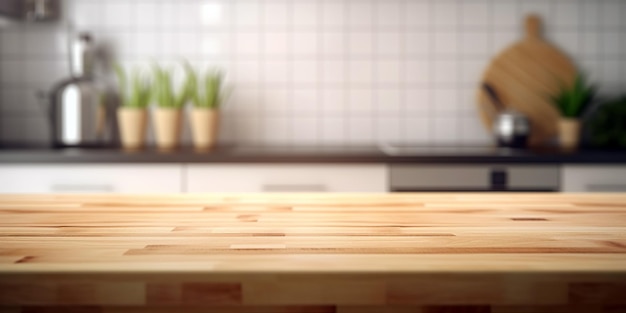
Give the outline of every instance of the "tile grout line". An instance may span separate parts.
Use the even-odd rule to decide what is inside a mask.
[[[395,88],[399,94],[400,108],[399,115],[396,115],[397,119],[400,123],[400,143],[408,143],[408,123],[407,119],[408,113],[407,92],[408,88],[399,87],[405,82],[406,72],[405,66],[401,66],[402,64],[406,64],[407,60],[407,22],[406,17],[407,13],[407,0],[399,1],[399,10],[398,12],[400,15],[396,32],[399,37],[399,49],[397,57],[399,65],[398,78],[399,85]]]
[[[313,114],[315,117],[315,142],[314,146],[320,146],[322,134],[321,129],[321,114],[324,105],[322,103],[324,87],[323,81],[324,73],[325,73],[324,66],[325,56],[323,55],[324,45],[323,39],[324,33],[323,21],[324,15],[323,9],[324,5],[324,0],[319,0],[315,2],[317,7],[317,14],[316,18],[317,26],[316,35],[317,45],[316,50],[318,61],[318,78],[316,86],[317,89],[315,93],[317,100],[315,106],[317,111]],[[308,127],[312,125],[307,125]]]
[[[378,33],[376,28],[378,20],[376,17],[377,0],[368,0],[367,2],[372,10],[371,13],[370,28],[370,32],[372,40],[371,63],[371,69],[372,79],[369,81],[372,89],[372,101],[374,114],[370,117],[372,120],[372,131],[374,144],[379,144],[381,140],[382,134],[379,123],[381,120],[381,104],[378,97],[381,93],[379,82],[379,76],[378,65],[381,61],[375,50],[378,43]]]
[[[429,40],[428,49],[428,55],[427,60],[429,68],[429,75],[428,79],[429,91],[429,105],[427,109],[428,113],[429,121],[428,127],[429,131],[428,138],[426,141],[429,145],[433,143],[433,139],[435,135],[435,125],[433,108],[435,96],[434,91],[435,83],[433,78],[436,70],[433,58],[436,38],[434,34],[435,29],[434,25],[435,21],[434,17],[435,13],[435,0],[428,0],[428,6],[429,14],[430,18],[428,24],[428,36]]]
[[[295,95],[294,90],[296,85],[295,78],[295,64],[296,58],[293,50],[294,44],[294,37],[296,32],[295,27],[295,22],[294,18],[295,10],[294,5],[292,1],[286,0],[287,10],[287,23],[286,27],[287,39],[287,43],[286,47],[289,52],[287,57],[289,66],[288,65],[289,76],[287,95],[289,109],[289,113],[286,114],[292,123],[297,113],[295,112],[294,105]],[[289,137],[289,142],[291,142],[296,138],[291,130],[288,135]]]
[[[344,62],[344,86],[343,103],[341,113],[342,126],[343,132],[340,146],[347,146],[350,139],[350,131],[349,127],[351,123],[347,113],[350,111],[350,90],[352,90],[352,74],[350,70],[350,63],[352,59],[349,52],[351,40],[352,41],[349,22],[351,9],[351,4],[350,0],[341,0],[344,9],[343,16],[343,26],[342,32],[345,37],[343,44],[343,51],[342,55]]]

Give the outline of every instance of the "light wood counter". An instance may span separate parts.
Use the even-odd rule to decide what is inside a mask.
[[[423,193],[419,194],[360,195],[291,194],[287,195],[175,195],[153,196],[94,195],[0,196],[0,312],[210,312],[256,312],[626,312],[626,194],[504,194]]]

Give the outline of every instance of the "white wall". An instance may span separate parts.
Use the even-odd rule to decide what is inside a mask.
[[[108,46],[124,64],[147,64],[151,60],[174,64],[182,56],[199,66],[218,65],[226,70],[236,91],[225,109],[221,140],[243,144],[326,145],[349,145],[374,144],[380,141],[399,141],[421,143],[484,143],[490,140],[479,123],[473,99],[476,87],[487,61],[497,52],[520,37],[521,23],[525,13],[537,12],[548,22],[546,35],[572,55],[578,64],[609,94],[626,85],[626,20],[626,1],[616,0],[178,0],[65,0],[66,18],[82,30],[91,31],[98,42]],[[65,26],[29,25],[0,29],[0,134],[4,140],[42,141],[46,138],[45,116],[33,95],[37,89],[46,88],[67,74]]]

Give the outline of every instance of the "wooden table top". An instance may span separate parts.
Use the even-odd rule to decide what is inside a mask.
[[[161,196],[91,195],[22,195],[0,196],[0,273],[57,272],[117,272],[162,271],[198,273],[253,272],[441,272],[530,271],[626,272],[626,194],[507,194],[418,193],[414,194],[346,195],[298,194],[270,195],[165,195]]]

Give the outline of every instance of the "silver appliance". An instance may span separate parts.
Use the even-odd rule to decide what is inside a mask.
[[[89,34],[82,33],[73,42],[71,46],[71,68],[72,76],[54,86],[50,94],[50,112],[52,141],[54,146],[103,146],[111,139],[111,128],[110,117],[112,116],[110,107],[107,103],[104,91],[97,83],[94,78],[94,63],[96,54],[94,44]]]
[[[505,107],[495,90],[490,84],[484,82],[483,87],[495,108],[496,114],[493,119],[492,131],[499,145],[503,147],[517,147],[519,148],[526,147],[531,130],[530,120],[524,115],[517,111]]]
[[[497,158],[509,157],[513,158],[527,156],[527,150],[495,147],[496,146],[426,146],[391,144],[380,145],[381,150],[388,155],[401,158],[419,156],[422,163],[416,165],[417,161],[390,164],[389,183],[389,190],[393,192],[539,192],[555,192],[560,190],[560,166],[551,164],[492,163],[485,159],[490,157]]]
[[[495,191],[506,192],[557,192],[560,188],[560,180],[559,167],[555,165],[496,164],[492,165],[478,164],[454,164],[436,165],[391,164],[390,169],[390,190],[396,192],[491,192]]]

